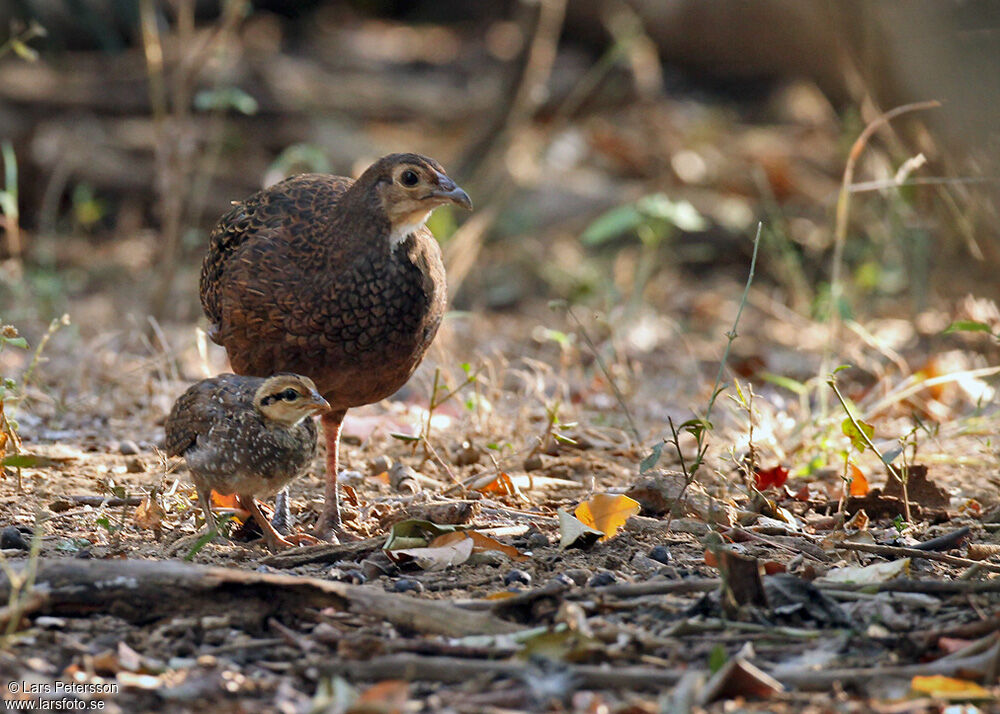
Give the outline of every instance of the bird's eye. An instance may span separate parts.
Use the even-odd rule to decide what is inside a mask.
[[[416,186],[419,180],[418,174],[412,170],[407,169],[400,174],[400,181],[404,186],[411,187]]]
[[[299,398],[300,394],[295,390],[290,387],[282,392],[279,396],[283,399],[287,401],[293,401]]]

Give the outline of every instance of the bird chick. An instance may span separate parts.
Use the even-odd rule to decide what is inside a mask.
[[[258,522],[271,547],[288,547],[294,544],[280,535],[261,513],[255,498],[274,494],[303,473],[311,463],[317,451],[317,431],[312,415],[329,411],[330,405],[318,392],[312,379],[294,374],[278,374],[267,379],[224,374],[195,383],[177,399],[165,423],[167,455],[183,456],[194,481],[208,529],[215,530],[216,522],[211,509],[210,493],[233,494]]]
[[[332,408],[322,416],[327,456],[326,502],[316,528],[323,537],[342,533],[337,486],[340,429],[347,409],[383,400],[404,385],[422,359],[440,325],[446,307],[446,281],[439,246],[424,223],[435,208],[449,203],[471,210],[471,200],[435,160],[415,154],[392,154],[376,161],[357,180],[321,174],[303,174],[286,179],[235,205],[220,221],[212,235],[202,269],[200,292],[212,339],[226,349],[234,372],[258,376],[287,371],[310,376]]]

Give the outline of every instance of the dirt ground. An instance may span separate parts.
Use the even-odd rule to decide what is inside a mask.
[[[563,550],[557,514],[601,493],[621,493],[640,480],[639,464],[662,435],[666,415],[680,422],[707,400],[742,286],[733,279],[713,285],[715,294],[735,296],[700,308],[701,331],[680,333],[667,317],[647,314],[617,324],[598,313],[582,315],[582,327],[542,304],[518,313],[450,317],[427,362],[404,391],[389,401],[353,411],[345,428],[345,519],[361,542],[272,553],[250,533],[196,547],[199,522],[194,493],[181,463],[169,463],[158,450],[168,406],[193,378],[226,369],[222,351],[203,346],[195,325],[173,325],[150,340],[135,329],[85,338],[67,328],[51,339],[37,385],[18,413],[25,450],[45,460],[33,468],[8,469],[0,487],[5,566],[20,573],[35,561],[43,572],[21,602],[28,619],[15,626],[1,656],[6,680],[37,684],[33,697],[101,703],[106,711],[673,711],[692,704],[707,711],[829,711],[931,711],[943,695],[934,691],[912,699],[914,666],[952,650],[980,665],[994,657],[992,564],[972,565],[973,547],[993,544],[990,508],[996,501],[995,419],[974,400],[988,401],[991,387],[971,376],[900,398],[901,377],[841,379],[846,393],[872,413],[882,447],[918,422],[918,460],[945,494],[913,494],[914,515],[908,524],[879,499],[846,503],[846,518],[867,506],[869,524],[838,520],[840,408],[800,400],[754,373],[740,382],[755,393],[753,451],[761,470],[784,464],[794,473],[783,487],[752,496],[738,467],[750,452],[746,411],[729,398],[718,401],[706,464],[677,506],[678,458],[667,448],[653,475],[665,510],[640,497],[645,509],[607,542]],[[135,561],[232,567],[256,576],[288,574],[354,586],[358,591],[438,603],[493,617],[483,633],[395,617],[396,602],[358,609],[331,595],[325,603],[283,602],[269,582],[190,594],[165,612],[163,599],[179,597],[158,587],[116,594],[103,607],[63,592],[62,576],[44,573],[53,564],[100,562],[126,567]],[[492,535],[521,553],[521,561],[491,549],[441,571],[394,563],[381,551],[390,525],[443,502],[437,517]],[[752,557],[770,574],[757,582],[785,581],[792,594],[767,584],[768,599],[728,609],[721,604],[712,522],[726,550]],[[848,565],[899,564],[902,548],[967,526],[972,530],[940,561],[912,557],[896,577],[876,576],[867,586],[822,584],[824,574]],[[781,323],[757,294],[741,319],[750,345],[734,342],[733,364],[751,360],[755,340],[770,340],[769,362],[782,362]],[[295,529],[307,533],[322,504],[321,459],[292,488]],[[390,435],[421,433],[434,372],[452,387],[466,379],[465,363],[478,377],[435,411],[425,447]],[[415,489],[394,490],[385,471],[391,461],[408,465],[420,475]],[[952,371],[974,369],[983,357],[955,348],[937,358]],[[719,660],[758,668],[703,686]],[[823,354],[790,347],[807,380]],[[875,486],[885,486],[886,472],[869,456],[856,459]],[[638,348],[629,332],[652,319],[659,329]],[[620,403],[583,335],[591,339],[623,397]],[[507,494],[485,486],[503,472],[517,489]],[[57,679],[93,686],[69,695],[53,690]],[[890,547],[877,553],[843,549],[844,541]],[[825,451],[834,455],[809,473],[803,467]],[[865,341],[852,335],[843,343],[864,355]],[[847,671],[836,684],[820,675],[831,669]],[[488,630],[498,622],[508,625],[516,638]],[[680,439],[689,465],[695,443]],[[86,579],[71,591],[101,590]],[[552,331],[573,336],[560,347]],[[35,533],[38,555],[26,552]]]

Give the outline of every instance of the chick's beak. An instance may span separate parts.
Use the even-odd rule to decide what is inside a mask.
[[[314,413],[318,414],[328,412],[331,410],[330,404],[320,395],[316,392],[313,392],[312,397],[312,402],[314,406]]]
[[[469,196],[462,188],[458,187],[450,177],[439,173],[438,176],[438,187],[432,192],[432,196],[438,197],[456,205],[461,206],[467,210],[472,210],[472,202]]]

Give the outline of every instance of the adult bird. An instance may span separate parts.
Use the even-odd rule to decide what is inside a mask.
[[[326,444],[327,479],[324,508],[316,527],[322,537],[343,533],[338,498],[339,438],[345,410],[389,397],[409,379],[431,343],[443,318],[446,302],[446,282],[439,246],[424,224],[434,209],[450,203],[471,210],[471,199],[433,159],[410,153],[385,155],[355,179],[329,175],[304,174],[288,178],[233,206],[212,233],[200,280],[201,303],[210,322],[209,336],[226,349],[232,367],[238,374],[264,376],[278,372],[293,372],[310,377],[332,408],[321,416]]]

